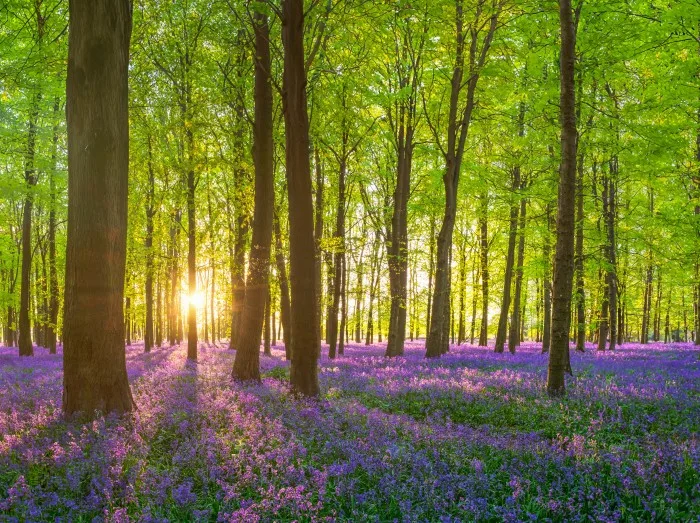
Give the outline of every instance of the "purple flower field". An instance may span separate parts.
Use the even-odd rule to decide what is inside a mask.
[[[160,348],[147,355],[138,344],[127,349],[127,366],[138,411],[126,418],[104,417],[85,425],[61,418],[61,357],[37,348],[35,358],[18,358],[15,349],[0,347],[0,521],[243,521],[700,521],[700,352],[689,344],[626,345],[613,353],[571,353],[575,377],[569,379],[567,399],[551,399],[543,392],[547,360],[536,344],[524,344],[515,356],[470,346],[455,347],[441,360],[424,360],[422,343],[408,343],[406,358],[385,359],[382,347],[350,345],[342,358],[321,361],[321,402],[291,400],[287,390],[288,368],[279,346],[270,357],[260,356],[264,379],[261,385],[240,385],[229,380],[234,352],[200,345],[200,362],[187,365],[185,347]]]

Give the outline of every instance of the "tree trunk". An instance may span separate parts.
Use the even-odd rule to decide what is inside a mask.
[[[433,287],[435,264],[435,237],[436,221],[434,216],[431,216],[430,225],[430,236],[428,240],[429,246],[428,284],[428,299],[426,313],[426,338],[430,331],[431,311],[432,305]]]
[[[59,293],[56,260],[56,215],[57,197],[56,192],[55,179],[57,168],[57,154],[59,134],[59,110],[60,106],[59,97],[55,97],[53,110],[54,114],[53,139],[52,150],[51,168],[49,172],[49,190],[50,194],[48,239],[49,261],[49,310],[47,338],[47,343],[50,354],[56,354],[57,348],[58,315],[59,309]]]
[[[315,250],[315,264],[317,303],[317,313],[318,317],[317,328],[317,335],[319,347],[320,347],[322,336],[322,330],[321,326],[323,319],[322,305],[323,301],[322,268],[322,251],[321,247],[323,236],[323,184],[324,186],[323,172],[318,148],[314,148],[314,161],[316,182],[315,197],[315,224],[314,231],[316,252]]]
[[[128,67],[131,26],[131,4],[126,0],[71,0],[70,9],[67,92],[68,166],[69,171],[65,301],[64,316],[64,378],[63,411],[69,415],[79,411],[91,416],[97,410],[104,412],[127,412],[134,407],[127,377],[124,346],[123,290],[126,252],[128,172]]]
[[[269,276],[270,251],[273,228],[274,194],[274,178],[273,107],[272,88],[270,76],[271,64],[269,41],[269,30],[267,16],[257,11],[254,16],[255,48],[255,102],[254,135],[255,195],[252,240],[242,322],[232,376],[240,380],[260,380],[259,362],[260,342],[260,335],[266,316],[268,319],[265,330],[267,347],[269,353]]]
[[[499,321],[494,351],[497,353],[503,353],[505,344],[508,319],[508,314],[511,302],[511,289],[517,232],[518,222],[519,208],[518,204],[512,203],[510,211],[509,230],[509,239],[507,249],[506,264],[504,276],[504,284]],[[516,166],[513,170],[512,177],[512,188],[513,194],[520,190],[520,167]]]
[[[480,276],[479,271],[479,267],[477,263],[477,258],[472,253],[472,311],[470,327],[470,344],[474,346],[476,331],[476,318],[477,314],[478,292],[478,284]]]
[[[30,110],[25,157],[25,174],[26,194],[23,206],[22,231],[22,255],[20,289],[19,328],[19,356],[33,356],[33,350],[30,320],[30,292],[32,257],[32,245],[31,241],[32,223],[32,211],[34,199],[34,188],[37,183],[37,175],[34,163],[37,130],[38,106],[42,95],[37,91]]]
[[[486,347],[488,342],[488,316],[489,294],[489,279],[488,256],[489,247],[488,236],[488,193],[483,191],[480,195],[479,230],[481,270],[482,294],[482,302],[481,321],[479,341],[479,346]]]
[[[584,232],[584,196],[583,192],[584,178],[584,156],[581,152],[578,156],[576,191],[576,226],[575,249],[576,291],[577,320],[576,323],[576,350],[580,352],[585,352],[586,327],[585,320],[585,300],[583,250]]]
[[[618,310],[617,297],[618,293],[617,272],[616,268],[617,264],[615,224],[616,218],[616,184],[618,163],[616,155],[610,162],[609,178],[607,181],[607,207],[606,212],[607,248],[608,260],[607,258],[606,282],[608,290],[609,314],[609,328],[610,342],[609,349],[614,351],[617,338],[617,322]]]
[[[284,61],[283,86],[283,104],[286,133],[286,172],[289,203],[290,239],[291,320],[293,336],[292,357],[290,379],[292,391],[307,396],[316,396],[319,392],[317,364],[320,348],[315,327],[317,321],[314,228],[311,179],[309,156],[309,128],[306,98],[306,74],[304,62],[304,0],[283,0],[282,5]]]
[[[520,231],[517,258],[517,263],[515,273],[515,289],[513,310],[511,318],[508,345],[510,353],[515,353],[516,347],[520,345],[521,311],[520,307],[522,290],[524,253],[525,247],[526,204],[526,199],[521,197],[520,208],[519,227]]]
[[[544,241],[543,255],[545,262],[544,266],[543,287],[543,328],[542,351],[544,353],[549,351],[551,343],[551,315],[552,309],[551,296],[552,298],[551,261],[550,226],[551,221],[551,208],[549,203],[546,208],[546,220],[547,222]]]
[[[648,340],[650,309],[653,280],[653,267],[650,260],[650,262],[646,270],[646,274],[643,300],[642,323],[640,337],[640,344],[647,344]]]
[[[150,134],[147,139],[148,151],[148,187],[146,197],[146,236],[145,240],[146,258],[145,291],[146,304],[144,348],[145,352],[150,352],[153,344],[153,272],[154,268],[152,247],[153,249],[153,234],[154,230],[153,219],[155,211],[154,204],[154,195],[155,179],[152,161],[152,140]]]
[[[562,396],[565,392],[565,373],[570,368],[569,357],[569,331],[571,316],[572,285],[574,262],[576,163],[577,136],[575,106],[575,30],[572,15],[571,0],[559,0],[559,12],[561,32],[560,81],[561,161],[559,175],[557,230],[554,271],[551,339],[547,383],[547,392],[553,396]]]
[[[341,294],[342,273],[345,255],[345,213],[346,183],[346,172],[347,168],[346,157],[347,133],[343,131],[343,148],[339,160],[338,201],[336,213],[336,221],[334,237],[336,241],[333,266],[334,270],[332,297],[332,302],[328,312],[329,318],[328,324],[327,341],[329,348],[328,356],[331,360],[336,357],[336,350],[339,333],[338,332],[338,317],[341,300],[343,297]],[[341,339],[343,335],[341,329],[340,334]]]
[[[264,313],[263,340],[263,346],[264,354],[271,357],[271,297],[270,288],[268,284],[267,289],[267,294]]]
[[[275,210],[274,217],[275,251],[275,258],[280,288],[280,321],[283,331],[283,340],[285,347],[285,356],[287,360],[291,360],[292,335],[291,324],[291,313],[290,306],[289,287],[283,249],[278,213]]]

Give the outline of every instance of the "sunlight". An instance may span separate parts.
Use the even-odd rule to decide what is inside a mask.
[[[197,308],[201,308],[204,306],[205,302],[204,294],[200,291],[193,292],[193,294],[185,295],[183,302],[186,307],[189,307],[190,304],[194,305]]]

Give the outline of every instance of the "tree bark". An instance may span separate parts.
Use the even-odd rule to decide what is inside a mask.
[[[480,194],[479,230],[480,251],[481,269],[482,297],[481,325],[480,326],[479,346],[486,347],[488,342],[488,316],[489,294],[489,278],[488,255],[489,248],[488,233],[488,193],[485,191]]]
[[[148,151],[148,187],[146,197],[146,236],[145,240],[146,258],[145,290],[146,306],[144,348],[145,352],[150,352],[153,344],[153,272],[154,268],[153,255],[153,235],[154,229],[153,220],[155,212],[154,203],[154,197],[155,179],[152,161],[152,137],[149,135],[147,139]]]
[[[306,95],[306,72],[304,62],[304,9],[303,0],[283,0],[282,6],[284,61],[283,86],[283,104],[286,132],[286,172],[289,203],[290,239],[291,320],[293,336],[292,357],[290,379],[292,391],[307,396],[317,396],[319,392],[317,364],[320,348],[315,327],[317,321],[314,225],[311,179],[309,156],[309,128]]]
[[[525,244],[526,206],[526,198],[521,198],[520,206],[519,227],[519,239],[516,268],[515,271],[515,289],[513,309],[511,318],[509,334],[508,346],[510,353],[515,353],[516,347],[520,345],[521,311],[520,305],[521,301],[523,277],[523,268]]]
[[[27,136],[27,143],[25,155],[25,170],[24,175],[26,187],[26,194],[23,205],[22,232],[22,255],[20,289],[19,328],[19,338],[18,343],[20,356],[34,356],[30,320],[30,294],[32,255],[32,213],[34,198],[34,188],[37,183],[37,175],[35,167],[35,153],[37,130],[37,122],[41,92],[36,92],[30,111]]]
[[[512,202],[510,211],[509,228],[509,239],[507,247],[506,264],[504,276],[504,284],[499,321],[494,350],[497,353],[503,353],[505,344],[508,319],[508,314],[511,302],[511,290],[515,252],[517,233],[519,210],[519,205]],[[512,189],[514,193],[518,192],[520,188],[520,167],[516,166],[513,170],[512,175]]]
[[[477,7],[476,19],[471,26],[464,27],[462,0],[455,0],[456,54],[451,80],[449,113],[447,121],[447,143],[443,153],[445,161],[445,171],[443,177],[445,192],[445,205],[442,225],[438,235],[435,286],[433,298],[430,330],[426,340],[426,357],[437,357],[448,351],[450,320],[446,314],[450,310],[449,303],[451,283],[451,271],[448,262],[452,246],[452,240],[457,209],[457,194],[462,160],[475,103],[475,94],[480,71],[484,64],[497,26],[499,10],[492,13],[488,24],[481,24],[482,4]],[[468,65],[468,79],[464,82],[465,50],[465,39],[468,33],[472,39],[467,53]],[[488,28],[480,50],[478,48],[478,35],[483,28]],[[460,97],[465,86],[466,88],[464,107],[460,107]]]
[[[256,11],[253,23],[255,35],[255,96],[254,135],[255,194],[252,241],[241,330],[233,370],[233,377],[240,380],[260,380],[259,364],[260,336],[267,310],[269,318],[269,269],[271,244],[273,228],[274,194],[274,181],[273,104],[271,78],[270,80],[271,63],[269,43],[269,29],[267,16]],[[267,349],[269,353],[269,319],[266,330]]]
[[[291,360],[292,335],[291,324],[291,313],[290,306],[289,287],[283,249],[278,213],[275,210],[274,219],[275,251],[275,258],[280,288],[280,321],[283,331],[283,340],[285,347],[285,356],[287,360]]]
[[[47,343],[50,354],[56,354],[57,348],[58,315],[59,309],[59,294],[56,257],[56,231],[57,227],[56,218],[57,196],[56,192],[55,179],[57,168],[57,154],[59,134],[59,111],[60,105],[59,96],[55,97],[53,110],[54,114],[53,139],[52,150],[52,167],[49,173],[49,190],[50,194],[49,215],[48,238],[49,262],[49,311],[47,338]]]
[[[561,31],[560,78],[561,163],[559,173],[557,232],[553,285],[552,323],[547,384],[547,392],[553,396],[562,396],[565,392],[565,381],[564,376],[570,366],[569,359],[569,330],[571,317],[572,284],[574,264],[575,208],[577,131],[576,126],[575,99],[575,30],[572,15],[571,0],[559,0],[559,14]]]
[[[544,266],[543,289],[543,329],[542,352],[544,353],[549,351],[551,343],[551,334],[552,292],[551,255],[550,232],[552,219],[551,214],[551,206],[547,203],[546,210],[546,228],[544,242],[543,255],[545,262]]]
[[[343,137],[342,148],[339,158],[338,187],[338,199],[336,212],[335,237],[334,251],[332,301],[328,311],[329,319],[326,340],[329,346],[328,353],[329,359],[336,358],[338,335],[338,317],[341,300],[341,289],[342,271],[345,255],[345,216],[347,157],[347,144],[348,134],[343,125]],[[342,339],[343,334],[341,330],[340,335]]]
[[[126,251],[128,175],[128,68],[131,27],[131,6],[128,0],[71,0],[70,6],[67,94],[68,162],[68,227],[64,321],[64,378],[63,411],[69,415],[80,411],[90,416],[96,410],[104,412],[126,412],[134,408],[126,371],[124,340],[123,292]]]

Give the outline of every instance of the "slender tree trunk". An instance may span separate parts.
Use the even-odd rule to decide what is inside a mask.
[[[145,352],[150,352],[153,344],[153,273],[154,269],[153,256],[153,234],[154,230],[153,219],[155,211],[154,204],[154,195],[155,179],[152,161],[152,140],[150,134],[147,139],[148,151],[148,187],[146,197],[146,236],[145,240],[146,258],[145,291],[146,304],[144,348]]]
[[[60,106],[59,97],[55,97],[53,110],[54,116],[52,155],[51,163],[52,167],[49,173],[50,206],[49,211],[48,243],[49,257],[49,325],[47,342],[50,354],[56,354],[57,348],[58,315],[59,309],[59,294],[56,257],[56,216],[57,198],[55,182],[55,178],[57,170],[57,154],[59,134],[59,110]]]
[[[497,334],[494,351],[497,353],[503,353],[505,344],[508,319],[508,313],[511,302],[511,290],[517,233],[519,210],[519,206],[515,203],[511,204],[509,226],[509,239],[507,247],[506,265],[504,276],[504,286]],[[514,193],[520,190],[520,167],[516,166],[513,170],[512,175],[512,189]]]
[[[584,154],[579,152],[578,159],[576,189],[576,226],[575,249],[576,291],[577,322],[576,320],[576,350],[580,352],[585,352],[586,327],[585,316],[584,262],[583,257],[584,225]]]
[[[546,219],[547,223],[544,241],[543,256],[545,261],[543,281],[543,329],[542,352],[544,353],[549,351],[551,343],[551,321],[552,305],[551,300],[552,296],[551,263],[551,246],[550,242],[551,214],[551,206],[548,204],[546,208]]]
[[[347,342],[347,308],[348,310],[346,286],[347,278],[347,258],[344,254],[341,260],[341,267],[342,269],[340,287],[340,302],[341,306],[340,315],[340,323],[338,349],[338,355],[344,355],[344,349]]]
[[[156,347],[161,347],[163,339],[163,322],[162,299],[162,278],[161,273],[162,272],[158,271],[158,275],[156,289],[156,313],[155,336],[155,343]]]
[[[475,21],[469,28],[464,26],[462,0],[455,0],[455,17],[456,39],[455,59],[451,80],[449,113],[447,121],[447,146],[444,150],[445,166],[443,181],[445,192],[445,205],[442,225],[438,237],[436,270],[430,329],[426,342],[426,357],[436,357],[447,352],[449,345],[449,317],[445,314],[452,309],[449,305],[451,282],[451,273],[448,261],[452,246],[452,239],[457,208],[457,193],[462,159],[472,115],[475,106],[474,99],[480,71],[484,64],[497,25],[499,10],[491,14],[490,23],[479,26],[480,20]],[[465,40],[468,33],[471,39],[467,55],[468,67],[467,71],[468,79],[464,82]],[[487,27],[487,33],[484,37],[481,49],[478,53],[478,35],[483,27]],[[466,94],[463,110],[460,106],[460,95],[466,86]],[[478,20],[481,13],[481,6],[476,16]]]
[[[289,287],[285,262],[278,214],[275,210],[274,219],[275,251],[275,258],[280,288],[280,321],[283,331],[283,340],[285,347],[285,355],[287,360],[291,359],[292,338]]]
[[[314,228],[311,179],[309,157],[309,128],[306,98],[306,74],[304,62],[304,0],[283,0],[282,5],[284,60],[283,87],[283,103],[286,132],[286,172],[289,203],[290,232],[291,298],[292,303],[291,318],[293,341],[290,380],[292,391],[308,396],[316,396],[319,392],[317,365],[320,348],[315,327],[317,321]]]
[[[479,346],[486,347],[488,342],[488,316],[489,294],[489,279],[488,256],[489,247],[488,236],[488,192],[482,192],[480,196],[479,229],[480,252],[481,268],[482,296],[481,327],[480,326]]]
[[[466,315],[466,248],[464,240],[460,246],[459,261],[459,274],[458,278],[459,282],[459,302],[458,325],[457,344],[462,345],[466,340],[466,324],[465,326]]]
[[[431,216],[430,224],[429,251],[428,280],[428,300],[426,314],[427,317],[426,322],[426,337],[430,330],[431,314],[433,291],[433,287],[435,264],[435,247],[436,221],[434,216]]]
[[[323,190],[324,180],[322,167],[318,148],[316,147],[314,151],[315,180],[316,184],[315,195],[315,225],[314,229],[316,252],[315,262],[318,321],[317,330],[317,335],[319,348],[321,344],[322,334],[323,309],[322,311],[323,299],[322,270],[322,251],[321,247],[323,236]]]
[[[515,289],[513,310],[511,318],[508,345],[510,353],[515,353],[516,347],[520,345],[521,340],[519,336],[521,325],[521,312],[520,308],[521,300],[523,277],[523,270],[525,243],[526,205],[526,198],[521,198],[520,206],[519,229],[520,229],[516,268],[515,273]]]
[[[547,383],[547,392],[553,396],[562,396],[565,392],[565,372],[570,369],[569,356],[569,331],[571,316],[572,283],[574,268],[575,203],[576,175],[576,143],[575,84],[574,74],[575,64],[575,31],[570,0],[559,0],[559,8],[561,32],[560,79],[561,161],[559,175],[557,226],[557,235],[554,270],[551,341]]]
[[[197,292],[196,249],[195,193],[196,189],[194,166],[192,165],[194,153],[193,131],[188,127],[186,133],[189,153],[188,158],[190,164],[187,171],[187,207],[188,229],[188,292],[190,297],[188,305],[187,321],[188,327],[187,360],[197,361],[197,345],[198,341],[197,324],[197,314],[195,301],[193,298]]]
[[[478,292],[478,285],[480,276],[479,271],[479,267],[477,263],[477,257],[472,254],[472,311],[470,327],[470,344],[474,345],[476,333],[476,318],[477,314]]]
[[[268,284],[267,291],[267,296],[264,313],[265,315],[264,319],[263,334],[263,346],[264,354],[271,357],[271,295],[269,286]]]
[[[341,300],[343,297],[341,294],[342,273],[345,255],[345,214],[346,182],[345,182],[347,166],[346,161],[346,148],[348,135],[345,131],[343,134],[343,149],[340,156],[339,169],[338,194],[338,203],[336,213],[336,223],[334,235],[337,243],[333,261],[334,273],[332,299],[332,303],[328,313],[329,317],[327,339],[329,347],[328,357],[332,359],[336,357],[336,350],[339,333],[338,330],[338,317]],[[342,339],[342,328],[339,335]]]
[[[128,171],[128,67],[131,26],[131,4],[126,0],[72,0],[69,7],[70,16],[67,89],[68,169],[68,228],[64,320],[64,374],[63,411],[69,415],[79,411],[91,416],[97,410],[104,412],[123,412],[132,410],[134,405],[127,378],[124,345],[123,291],[126,254]]]
[[[265,319],[266,353],[269,353],[269,268],[271,243],[273,228],[274,194],[274,178],[273,107],[272,88],[270,76],[271,64],[269,41],[269,30],[267,16],[259,12],[254,15],[255,49],[255,110],[254,133],[255,195],[252,240],[242,322],[232,376],[240,380],[260,380],[259,363],[260,335]]]
[[[37,129],[37,122],[41,93],[37,92],[34,97],[30,111],[25,158],[25,171],[24,175],[26,187],[26,194],[23,206],[22,231],[22,255],[20,291],[19,326],[19,356],[33,356],[33,350],[30,321],[30,294],[32,255],[32,242],[31,238],[32,228],[32,211],[34,199],[33,191],[37,183],[37,175],[35,167],[35,152]]]
[[[608,254],[606,278],[607,286],[609,295],[608,299],[610,308],[609,325],[610,342],[609,349],[614,351],[617,338],[617,323],[618,309],[617,298],[618,294],[616,240],[615,226],[616,216],[616,194],[617,164],[617,156],[610,161],[610,178],[607,183],[608,187],[607,193],[608,198],[606,219],[607,241],[607,250]]]
[[[660,341],[661,306],[662,289],[661,280],[661,269],[660,266],[657,270],[657,293],[655,301],[654,309],[653,324],[653,341],[657,342]]]
[[[650,315],[650,307],[652,290],[653,274],[653,267],[650,259],[650,262],[646,270],[644,293],[643,301],[642,322],[640,337],[640,344],[648,344],[649,321]]]

